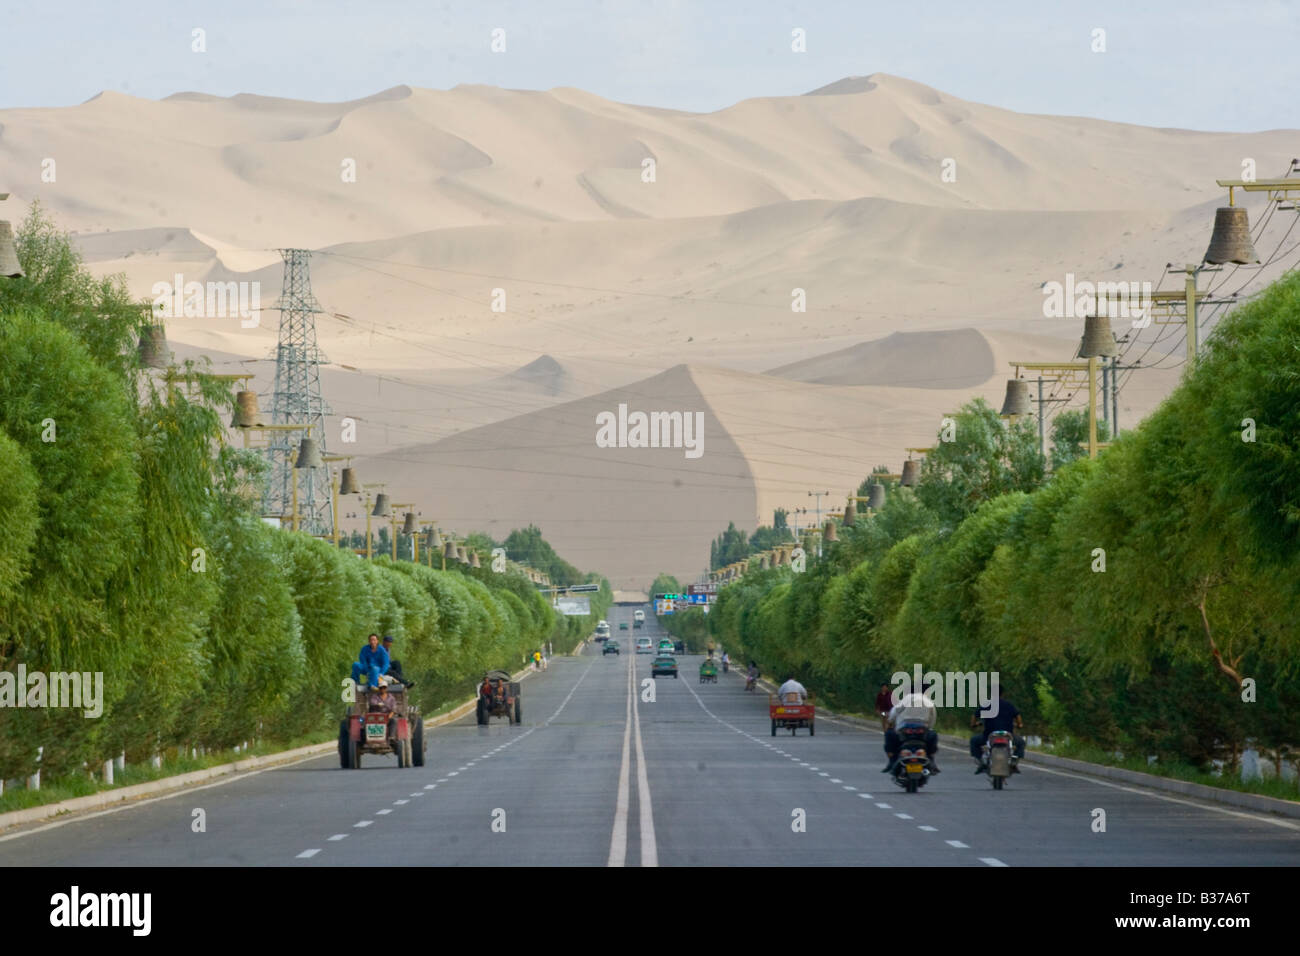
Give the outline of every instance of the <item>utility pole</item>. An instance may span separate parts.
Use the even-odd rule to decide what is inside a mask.
[[[322,310],[311,292],[309,265],[310,250],[301,249],[280,249],[285,266],[282,293],[275,306],[281,313],[278,342],[274,353],[276,372],[273,396],[272,421],[274,425],[312,425],[320,454],[326,454],[325,415],[332,413],[321,396],[320,365],[327,360],[317,345],[314,315]],[[267,451],[272,468],[263,509],[264,514],[285,514],[291,505],[294,464],[297,451],[286,434],[273,434]],[[304,469],[301,520],[305,530],[313,534],[331,534],[333,530],[329,465]]]
[[[817,492],[809,491],[807,494],[816,498],[816,507],[817,524],[819,528],[821,524],[820,498],[823,496],[829,496],[829,491]]]

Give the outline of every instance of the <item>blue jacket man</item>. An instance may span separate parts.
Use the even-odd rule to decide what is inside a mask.
[[[355,683],[363,673],[367,674],[369,681],[369,685],[372,689],[378,685],[380,675],[386,674],[390,665],[389,653],[379,643],[379,634],[370,634],[367,645],[363,646],[360,652],[358,661],[352,664],[352,678]]]

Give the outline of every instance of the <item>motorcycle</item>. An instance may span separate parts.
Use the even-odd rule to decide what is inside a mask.
[[[926,751],[925,742],[927,731],[926,725],[920,723],[908,722],[899,728],[900,746],[891,777],[894,783],[911,793],[916,793],[927,781],[932,774],[931,761]]]
[[[747,675],[744,691],[754,691],[756,684],[756,677],[752,675]]]
[[[724,674],[729,672],[729,662],[727,659],[723,659],[722,666]]]
[[[988,735],[984,750],[984,764],[995,791],[1003,789],[1004,782],[1014,771],[1018,761],[1013,748],[1013,735],[1006,731],[994,731]]]

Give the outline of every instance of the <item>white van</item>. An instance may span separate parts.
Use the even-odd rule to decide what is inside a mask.
[[[594,638],[595,642],[603,642],[609,639],[610,635],[610,627],[607,621],[601,620],[596,627],[596,632]]]
[[[638,609],[634,613],[634,620],[638,622],[644,622],[645,618],[645,614],[644,610]]]

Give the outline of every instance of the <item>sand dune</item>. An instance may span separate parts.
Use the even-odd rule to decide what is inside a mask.
[[[283,247],[310,247],[319,341],[332,363],[321,372],[333,430],[348,416],[359,423],[355,452],[366,481],[390,480],[392,490],[454,528],[500,534],[533,520],[569,559],[641,589],[659,569],[691,576],[705,563],[708,542],[730,520],[750,529],[779,507],[809,507],[808,490],[830,490],[835,503],[877,463],[897,467],[907,445],[930,445],[941,417],[975,394],[1000,405],[1012,361],[1069,361],[1077,346],[1083,320],[1044,318],[1043,283],[1066,280],[1159,281],[1168,262],[1200,261],[1220,194],[1213,179],[1238,175],[1242,156],[1256,158],[1261,176],[1280,175],[1295,153],[1295,130],[1237,134],[1144,128],[1089,119],[1025,115],[962,100],[912,81],[879,74],[843,79],[802,96],[754,98],[706,115],[612,102],[581,90],[517,91],[470,84],[440,91],[398,86],[345,104],[183,92],[155,102],[108,91],[74,108],[0,110],[0,184],[14,194],[5,211],[14,220],[37,197],[78,240],[96,273],[122,272],[141,298],[161,282],[247,283],[261,292],[262,322],[250,328],[230,314],[169,318],[168,335],[179,357],[210,353],[222,371],[247,370],[269,409]],[[596,448],[595,414],[618,405],[704,413],[707,451],[697,460],[672,449]],[[1130,425],[1162,400],[1182,372],[1178,336],[1158,327],[1129,333],[1144,368],[1125,378],[1120,419]],[[1206,276],[1223,291],[1247,294],[1279,273],[1276,265]],[[1286,229],[1275,221],[1259,244],[1266,256]],[[1239,197],[1258,221],[1259,198]]]

